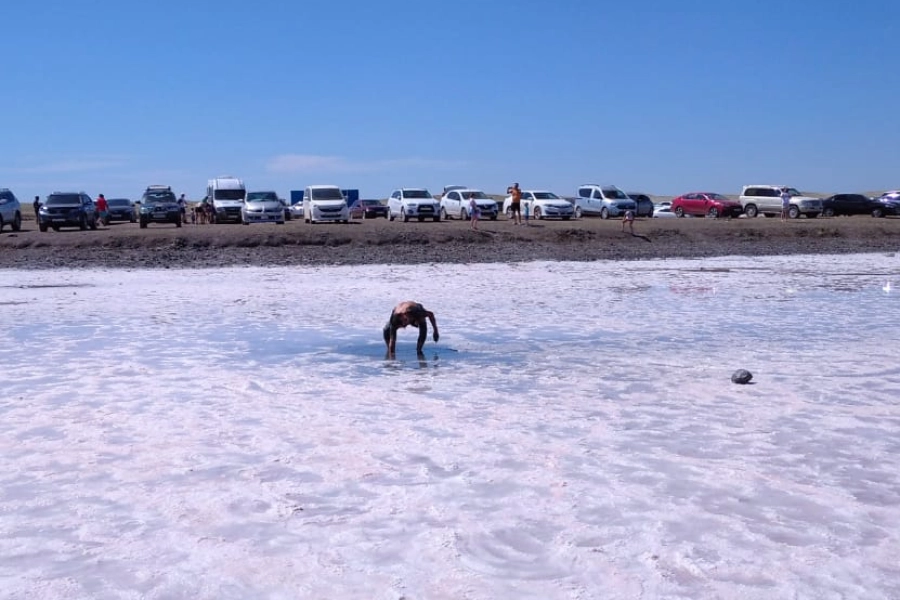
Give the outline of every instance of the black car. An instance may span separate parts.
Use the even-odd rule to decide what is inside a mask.
[[[823,211],[822,215],[828,217],[846,215],[871,215],[874,217],[881,217],[886,214],[885,205],[862,194],[850,194],[836,194],[828,197],[822,200]]]
[[[900,195],[896,192],[889,192],[874,200],[881,212],[878,216],[892,215],[896,216],[900,215]],[[873,216],[875,216],[875,212],[873,210]]]
[[[83,230],[88,229],[97,230],[98,216],[93,200],[84,192],[54,192],[48,196],[39,209],[39,228],[41,232],[46,232],[50,228],[57,232],[61,227],[78,227]]]
[[[137,210],[134,202],[127,198],[114,198],[107,201],[108,206],[107,217],[108,221],[127,221],[133,223],[137,221]]]
[[[651,198],[646,194],[630,192],[626,194],[636,202],[636,216],[641,217],[641,216],[652,217],[654,209],[654,204]]]
[[[175,195],[169,186],[149,186],[142,196],[139,219],[141,228],[146,228],[149,223],[170,223],[180,228],[182,224],[181,210]]]

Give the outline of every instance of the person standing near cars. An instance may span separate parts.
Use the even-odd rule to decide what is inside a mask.
[[[477,203],[474,193],[469,195],[469,209],[471,228],[476,231],[479,229],[477,225],[480,215],[480,208]]]
[[[36,221],[39,221],[39,213],[41,204],[39,196],[35,196],[35,198],[33,204],[34,212]]]
[[[103,194],[99,194],[97,198],[96,205],[96,209],[101,222],[105,225],[109,225],[108,210],[108,204]]]
[[[180,198],[178,200],[179,211],[180,211],[182,222],[183,224],[187,224],[187,218],[186,203],[185,194],[181,194]]]
[[[783,187],[781,191],[782,208],[781,217],[781,221],[787,221],[789,216],[790,202],[792,197],[787,187]]]
[[[520,225],[522,224],[521,209],[521,192],[518,181],[507,189],[507,193],[511,195],[510,212],[515,224]]]

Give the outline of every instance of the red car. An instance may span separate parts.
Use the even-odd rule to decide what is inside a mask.
[[[360,199],[353,203],[349,208],[349,215],[351,219],[356,219],[360,218],[365,219],[376,218],[381,217],[388,218],[389,214],[387,205],[376,199]]]
[[[696,192],[682,195],[672,200],[671,209],[679,218],[687,215],[696,216],[703,216],[711,218],[726,217],[738,217],[743,211],[741,203],[737,200],[731,199],[721,194],[704,192]]]

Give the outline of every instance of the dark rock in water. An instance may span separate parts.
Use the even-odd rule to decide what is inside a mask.
[[[738,384],[745,384],[749,383],[752,379],[753,375],[748,371],[744,369],[739,369],[732,374],[731,379],[732,382]]]

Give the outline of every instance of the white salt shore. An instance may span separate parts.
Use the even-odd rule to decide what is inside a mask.
[[[900,257],[877,254],[627,262],[276,268],[169,271],[0,271],[0,365],[0,597],[52,599],[434,599],[835,598],[897,599],[900,588]],[[397,300],[419,300],[436,313],[442,340],[427,343],[424,361],[414,356],[415,330],[401,330],[396,360],[385,360],[381,328]],[[740,367],[755,374],[751,385],[734,385],[729,376]]]

